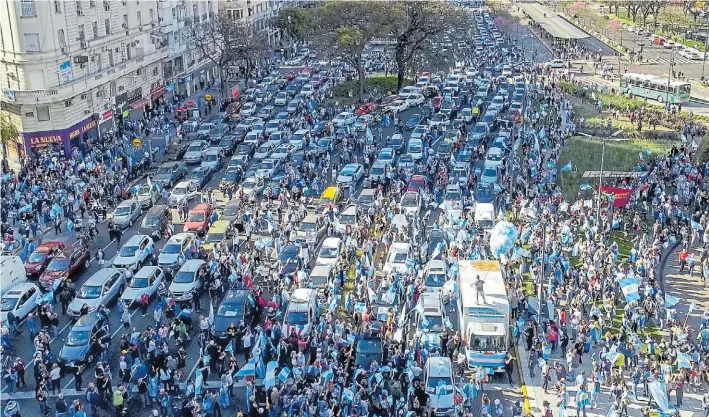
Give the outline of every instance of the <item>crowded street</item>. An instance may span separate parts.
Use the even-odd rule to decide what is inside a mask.
[[[3,417],[35,415],[64,417],[379,416],[537,417],[594,416],[709,416],[709,316],[706,281],[709,275],[708,163],[696,163],[692,143],[675,144],[667,154],[643,154],[642,176],[602,178],[603,185],[622,189],[624,194],[603,193],[600,186],[583,184],[572,200],[561,189],[561,177],[573,173],[572,162],[559,162],[562,151],[583,122],[560,82],[571,82],[569,72],[525,55],[522,34],[516,39],[498,29],[488,6],[460,7],[469,18],[472,35],[450,32],[444,37],[456,62],[445,70],[424,69],[398,91],[382,91],[362,103],[333,99],[335,88],[357,77],[351,65],[318,56],[314,45],[299,44],[296,57],[267,59],[237,79],[208,81],[191,93],[166,96],[152,110],[68,151],[52,145],[30,154],[18,170],[2,164],[1,394]],[[366,47],[368,61],[385,69],[393,53],[385,44]],[[678,294],[685,278],[665,285],[664,272],[690,277],[700,302]],[[682,132],[700,132],[693,120]],[[372,68],[371,77],[386,71]]]

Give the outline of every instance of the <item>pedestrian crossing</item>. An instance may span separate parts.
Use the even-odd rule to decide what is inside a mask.
[[[686,64],[697,63],[701,63],[701,60],[694,60],[687,58],[679,57],[675,57],[673,61],[674,61],[674,65]],[[663,65],[661,64],[669,65],[671,61],[670,58],[662,58],[658,59],[648,59],[647,62],[649,64],[656,64]]]

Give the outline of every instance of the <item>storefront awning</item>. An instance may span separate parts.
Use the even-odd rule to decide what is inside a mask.
[[[143,98],[131,104],[130,105],[131,109],[136,110],[141,109],[146,105],[148,104],[150,100],[147,98]]]

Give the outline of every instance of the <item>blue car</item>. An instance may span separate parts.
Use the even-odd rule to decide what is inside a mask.
[[[311,132],[312,133],[315,135],[319,135],[323,133],[325,129],[326,125],[326,123],[324,122],[318,122],[312,127]]]
[[[203,188],[210,180],[212,176],[212,171],[208,167],[204,166],[200,166],[192,170],[188,176],[187,180],[196,184],[199,189]]]

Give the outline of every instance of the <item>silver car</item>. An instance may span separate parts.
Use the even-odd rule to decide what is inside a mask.
[[[113,215],[113,221],[116,226],[121,229],[126,229],[132,226],[134,221],[138,219],[142,213],[141,203],[138,200],[132,199],[121,202],[114,210]]]
[[[92,275],[79,289],[76,296],[71,302],[68,307],[67,313],[73,317],[81,317],[81,310],[84,305],[88,305],[88,312],[93,312],[101,305],[106,305],[118,298],[125,287],[125,275],[123,271],[115,268],[103,268]]]
[[[183,158],[186,163],[191,164],[197,164],[201,162],[203,153],[208,149],[209,145],[210,144],[206,141],[199,140],[192,142],[188,148]]]

